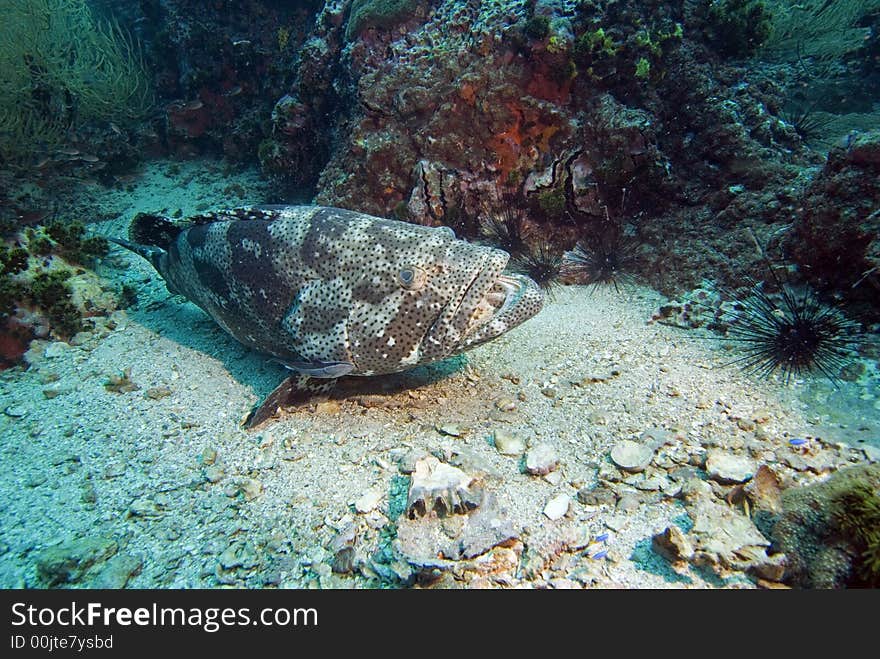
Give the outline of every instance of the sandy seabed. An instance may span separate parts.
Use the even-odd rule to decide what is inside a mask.
[[[513,563],[465,561],[433,582],[440,587],[473,585],[636,588],[753,586],[743,573],[716,574],[694,569],[676,572],[651,549],[651,536],[687,518],[671,475],[713,450],[748,456],[781,472],[792,484],[815,482],[841,466],[878,458],[876,364],[863,380],[836,391],[820,381],[784,385],[774,377],[758,381],[729,365],[732,352],[715,339],[649,321],[664,297],[648,288],[609,289],[559,288],[539,315],[494,341],[451,361],[398,376],[349,381],[331,399],[316,399],[249,433],[239,426],[252,407],[286,375],[283,369],[237,344],[194,305],[170,294],[147,262],[116,248],[97,270],[110,281],[125,281],[139,290],[137,306],[102,320],[75,345],[41,342],[32,351],[30,368],[9,370],[0,376],[2,458],[0,484],[0,587],[87,586],[158,588],[187,587],[371,587],[412,583],[414,576],[394,548],[394,528],[405,504],[408,464],[426,452],[478,476],[516,532],[504,545]],[[226,181],[201,163],[188,163],[169,176],[166,165],[154,165],[129,192],[93,193],[117,219],[93,225],[96,232],[121,236],[136,210],[180,209],[185,213],[262,201],[260,184],[254,175],[239,175],[246,198],[230,198]],[[544,477],[524,473],[521,457],[501,455],[491,439],[498,430],[531,445],[550,444],[559,459],[558,469]],[[640,441],[646,431],[666,437],[647,472],[634,476],[614,471],[608,454],[621,439]],[[337,574],[334,538],[350,535],[353,571]],[[558,494],[568,498],[568,513],[553,521],[543,511]],[[125,371],[137,389],[110,391],[105,384]],[[582,496],[592,489],[615,493],[607,502]],[[790,445],[791,438],[810,438],[808,448]],[[661,489],[643,486],[652,477]]]

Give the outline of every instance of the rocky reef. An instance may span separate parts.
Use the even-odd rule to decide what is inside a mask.
[[[799,265],[809,281],[820,288],[843,292],[849,299],[877,309],[876,301],[880,287],[880,129],[851,135],[843,145],[832,149],[824,166],[797,202],[797,212],[783,245],[790,258]]]
[[[765,36],[758,26],[745,28],[722,44],[713,36],[729,16],[708,17],[688,3],[521,1],[505,2],[363,3],[338,0],[325,3],[297,58],[293,86],[274,106],[272,134],[261,144],[260,157],[265,171],[287,190],[312,189],[316,201],[427,224],[447,224],[464,233],[512,198],[561,250],[610,231],[633,237],[638,247],[636,265],[641,278],[669,293],[696,285],[704,276],[734,283],[747,273],[758,278],[764,266],[745,228],[769,243],[783,229],[802,185],[802,170],[819,161],[780,114],[785,89],[764,74],[744,83],[744,66],[728,58],[742,49],[755,49]],[[731,13],[753,11],[739,6],[727,8]]]

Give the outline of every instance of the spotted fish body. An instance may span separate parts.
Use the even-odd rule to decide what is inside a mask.
[[[246,346],[269,355],[305,377],[316,378],[393,373],[450,357],[498,336],[539,312],[543,301],[539,287],[527,277],[503,273],[509,257],[506,252],[456,239],[452,231],[383,219],[343,209],[315,206],[291,206],[228,210],[190,218],[178,226],[157,216],[139,215],[132,224],[129,241],[116,241],[149,259],[172,292],[183,295],[206,311],[223,329]],[[261,421],[273,413],[293,384],[288,383],[254,415]]]

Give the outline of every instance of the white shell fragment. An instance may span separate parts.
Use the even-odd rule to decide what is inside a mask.
[[[465,513],[476,508],[482,500],[482,490],[474,485],[475,479],[459,469],[441,462],[433,456],[428,456],[417,461],[410,486],[407,503],[407,512],[409,517],[424,516],[433,510],[440,516],[458,513]]]

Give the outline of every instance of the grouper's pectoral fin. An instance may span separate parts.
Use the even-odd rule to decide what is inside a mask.
[[[303,395],[303,399],[307,399],[310,395],[326,393],[332,389],[336,382],[336,378],[314,378],[304,374],[297,374],[287,378],[278,385],[264,400],[260,405],[253,410],[243,424],[244,428],[250,430],[260,425],[275,415],[280,408],[294,403],[299,394]]]

